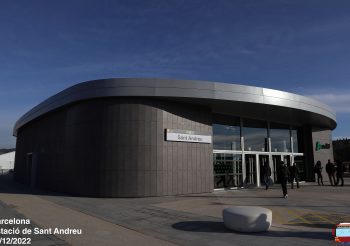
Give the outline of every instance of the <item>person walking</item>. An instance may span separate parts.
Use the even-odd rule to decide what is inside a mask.
[[[265,186],[266,186],[266,190],[268,190],[270,183],[271,169],[267,162],[265,162],[263,168],[262,173],[263,171],[263,175]]]
[[[290,169],[290,175],[291,179],[290,177],[291,183],[291,189],[294,189],[294,179],[295,179],[297,186],[298,190],[299,188],[299,171],[296,165],[296,163],[293,163],[293,164]]]
[[[279,179],[281,182],[282,189],[283,193],[283,197],[286,198],[288,197],[287,184],[289,177],[289,170],[286,164],[285,164],[282,160],[281,165],[279,172]]]
[[[334,186],[336,184],[335,179],[335,166],[330,160],[329,158],[327,165],[326,163],[326,171],[328,175],[331,185],[332,186]]]
[[[337,170],[336,177],[337,175],[337,180],[335,185],[337,186],[338,185],[340,180],[341,180],[341,185],[339,186],[343,186],[344,184],[343,173],[344,175],[344,167],[343,163],[339,160],[335,163],[337,163],[336,172]]]
[[[323,168],[320,161],[317,161],[314,168],[314,171],[317,175],[317,180],[319,186],[320,184],[320,180],[323,187],[323,184],[324,186],[323,181],[322,170]]]

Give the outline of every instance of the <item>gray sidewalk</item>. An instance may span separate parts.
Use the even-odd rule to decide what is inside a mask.
[[[60,239],[52,235],[34,235],[29,238],[33,239],[31,241],[31,245],[42,245],[51,246],[58,245],[63,246],[68,245],[67,243]],[[15,208],[11,207],[4,203],[0,201],[0,218],[3,219],[11,219],[15,218],[20,219],[26,219],[26,217],[16,211]],[[40,227],[34,223],[31,223],[29,226],[25,225],[19,225],[18,227],[21,231],[26,227],[31,229],[32,231],[34,227]],[[8,225],[0,225],[0,228],[9,229],[13,228],[15,226],[11,225],[6,224]],[[21,233],[20,233],[19,237],[24,238],[28,237],[28,236]],[[1,235],[2,238],[8,238],[11,236],[7,235]]]
[[[43,219],[44,214],[49,215],[51,210],[57,212],[63,223],[73,218],[77,225],[80,219],[83,227],[85,220],[90,221],[88,226],[84,226],[82,238],[78,240],[77,236],[71,235],[61,239],[76,246],[88,238],[87,242],[93,240],[95,235],[101,239],[102,245],[146,245],[167,245],[171,244],[188,245],[259,245],[275,244],[278,239],[278,245],[333,245],[331,230],[337,222],[350,222],[350,199],[348,195],[350,190],[350,179],[346,178],[344,187],[319,186],[309,183],[302,185],[300,189],[289,190],[289,198],[283,200],[280,186],[276,184],[268,190],[258,189],[219,191],[213,193],[182,196],[143,198],[95,198],[75,197],[28,190],[23,191],[21,187],[14,189],[0,191],[0,200],[6,204],[17,203],[16,210],[20,212],[25,216],[31,216],[33,221],[42,226],[46,226],[53,221]],[[273,212],[273,225],[269,232],[250,234],[238,233],[229,231],[224,227],[221,216],[223,208],[235,205],[255,205],[270,208]],[[105,232],[112,232],[116,234],[128,235],[130,236],[113,242],[107,240],[117,240]],[[39,207],[42,213],[30,212]],[[6,184],[12,187],[16,185],[9,181]],[[100,234],[95,234],[100,227]],[[38,193],[36,194],[22,194],[24,193]],[[25,208],[31,205],[31,209]]]

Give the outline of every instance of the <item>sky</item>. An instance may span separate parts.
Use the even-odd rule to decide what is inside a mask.
[[[336,111],[338,127],[333,131],[333,138],[350,138],[350,0],[254,0],[127,0],[123,1],[87,0],[39,0],[0,0],[0,148],[8,148],[15,147],[15,139],[12,135],[13,126],[20,116],[47,98],[70,86],[80,82],[96,79],[118,77],[149,77],[202,80],[242,84],[276,89],[313,97],[329,105]]]

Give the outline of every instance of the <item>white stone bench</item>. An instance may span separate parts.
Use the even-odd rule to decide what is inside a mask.
[[[228,207],[223,210],[223,220],[226,228],[236,231],[241,232],[260,232],[267,231],[270,227],[272,223],[272,211],[266,208],[254,206],[236,206],[232,207]]]

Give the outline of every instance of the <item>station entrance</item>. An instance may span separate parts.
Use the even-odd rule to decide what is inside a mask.
[[[303,153],[276,153],[256,152],[244,153],[236,151],[218,151],[214,150],[213,156],[214,172],[214,189],[229,189],[236,188],[259,187],[264,185],[264,180],[263,167],[265,164],[270,166],[271,170],[271,178],[276,183],[280,183],[278,175],[282,161],[289,166],[295,162],[299,170],[299,181],[305,181],[305,171]]]

